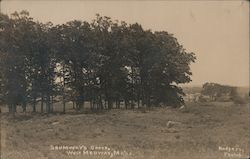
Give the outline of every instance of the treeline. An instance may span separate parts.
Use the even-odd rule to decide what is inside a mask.
[[[206,82],[208,83],[203,84],[201,94],[210,97],[211,101],[232,101],[236,104],[247,104],[248,99],[249,101],[247,93],[244,95],[240,95],[237,89],[239,89],[238,88],[234,86],[224,85],[216,83],[210,83]],[[205,100],[201,98],[201,101]]]
[[[105,109],[120,108],[122,102],[126,109],[144,106],[150,107],[151,106],[168,105],[177,106],[183,103],[182,95],[183,91],[177,84],[190,82],[190,63],[195,61],[195,57],[193,53],[187,53],[174,36],[164,31],[156,32],[149,30],[144,30],[140,24],[128,24],[124,22],[113,21],[108,17],[103,17],[97,14],[95,19],[91,22],[74,20],[60,25],[54,25],[50,22],[45,24],[33,20],[26,10],[19,13],[15,12],[11,16],[0,14],[0,93],[1,103],[8,106],[10,112],[16,112],[16,107],[21,106],[25,112],[27,105],[32,105],[34,113],[37,111],[37,104],[41,104],[41,112],[45,112],[49,113],[53,111],[53,103],[57,102],[61,102],[63,106],[63,113],[66,109],[66,102],[73,102],[77,110],[80,111],[84,109],[84,102],[91,102],[91,109]]]

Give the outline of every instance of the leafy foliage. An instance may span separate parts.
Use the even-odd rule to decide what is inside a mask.
[[[227,86],[228,85],[223,85],[216,83],[205,83],[203,86],[201,93],[204,95],[210,96],[213,100],[220,100],[227,97],[228,98],[227,100],[239,101],[240,98],[238,93],[237,91],[237,87]]]
[[[43,112],[43,104],[46,103],[46,112],[53,112],[53,102],[62,101],[65,113],[65,104],[68,102],[73,102],[79,112],[83,110],[85,101],[90,101],[92,109],[112,109],[115,103],[117,108],[120,108],[122,101],[126,108],[134,108],[137,102],[137,107],[144,106],[149,106],[170,105],[177,106],[183,103],[182,95],[184,94],[178,84],[191,82],[191,77],[190,64],[196,60],[194,53],[188,53],[172,34],[164,31],[158,32],[153,32],[150,30],[144,30],[140,24],[128,24],[124,22],[113,21],[108,17],[103,17],[97,14],[95,19],[90,23],[83,21],[74,20],[63,24],[54,26],[52,23],[43,24],[35,21],[30,17],[28,12],[24,11],[18,13],[16,12],[10,16],[0,14],[0,48],[1,72],[0,71],[1,96],[2,102],[8,105],[11,112],[15,111],[16,105],[22,105],[25,112],[26,104],[32,104],[35,113],[37,103],[41,102],[41,112]]]

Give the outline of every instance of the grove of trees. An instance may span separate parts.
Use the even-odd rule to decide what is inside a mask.
[[[216,83],[210,83],[206,82],[208,83],[203,84],[201,94],[204,95],[209,96],[212,100],[213,101],[232,101],[236,104],[245,104],[247,103],[247,99],[244,99],[244,97],[241,97],[238,92],[237,89],[237,87],[225,85],[220,84]]]
[[[180,105],[184,102],[182,98],[184,94],[179,84],[187,83],[191,81],[190,63],[195,62],[195,57],[194,53],[188,53],[172,34],[165,31],[158,31],[144,30],[140,24],[128,24],[125,22],[113,21],[108,17],[103,17],[97,14],[95,19],[91,22],[75,20],[59,25],[54,25],[50,22],[45,24],[37,21],[30,17],[28,11],[23,11],[19,13],[16,12],[9,16],[4,14],[0,14],[0,103],[9,107],[9,112],[15,113],[17,106],[21,106],[24,112],[28,105],[32,106],[33,112],[36,112],[38,103],[41,109],[39,111],[48,113],[53,112],[53,104],[60,101],[65,114],[67,102],[72,102],[77,111],[85,110],[84,105],[86,101],[90,102],[91,109],[96,110],[119,108],[123,107],[127,109],[156,106],[162,105],[169,106],[176,106]]]

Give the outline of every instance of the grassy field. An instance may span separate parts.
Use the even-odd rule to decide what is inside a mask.
[[[63,115],[61,114],[45,115],[33,114],[18,114],[15,119],[5,113],[1,114],[1,159],[92,159],[96,158],[105,159],[111,158],[120,159],[193,159],[245,158],[248,155],[250,142],[249,113],[249,105],[235,105],[230,102],[219,103],[214,102],[212,103],[187,103],[186,109],[160,108],[156,108],[149,110],[114,110],[98,113],[75,114],[71,113]],[[85,149],[69,151],[69,146],[81,147]],[[58,146],[66,146],[60,150],[55,150]]]

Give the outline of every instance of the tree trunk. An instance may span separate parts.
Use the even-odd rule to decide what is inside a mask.
[[[128,107],[128,102],[126,98],[125,100],[125,109],[129,108]]]
[[[79,110],[82,112],[84,108],[84,101],[80,101],[79,104]]]
[[[109,110],[113,108],[113,103],[112,99],[108,99],[108,108]]]
[[[134,109],[135,105],[133,98],[131,101],[131,109]]]
[[[65,96],[65,66],[63,63],[63,113],[65,114],[66,113],[66,109]]]
[[[12,113],[12,104],[8,104],[8,107],[9,113]]]
[[[55,105],[53,105],[54,103],[53,99],[54,100],[53,94],[51,97],[50,110],[50,111],[52,114],[54,110],[53,106]]]
[[[12,115],[15,116],[16,110],[16,104],[12,104]]]
[[[44,101],[44,95],[42,93],[41,102],[41,113],[43,113],[44,107],[43,109]]]
[[[27,106],[26,102],[23,102],[22,104],[23,112],[26,112],[26,106]]]
[[[90,106],[91,110],[94,110],[93,104],[93,100],[91,98],[90,102]]]
[[[107,102],[105,98],[105,102],[104,106],[105,104],[105,109],[107,109]]]
[[[140,108],[140,99],[138,97],[137,102],[138,108]]]
[[[46,112],[49,113],[50,113],[50,97],[51,96],[47,95],[46,100]]]
[[[99,102],[101,110],[105,109],[103,107],[102,99],[102,96],[100,94],[99,101]]]
[[[76,109],[75,105],[75,101],[72,101],[73,105],[73,109]]]
[[[134,109],[134,98],[133,100],[135,93],[135,89],[134,82],[135,84],[134,79],[134,69],[133,66],[131,72],[132,70],[132,95],[131,104],[131,108]]]
[[[66,104],[63,98],[63,112],[65,115],[66,111]],[[73,110],[74,108],[74,102],[73,104]]]
[[[36,112],[36,97],[34,97],[33,100],[33,112]]]

